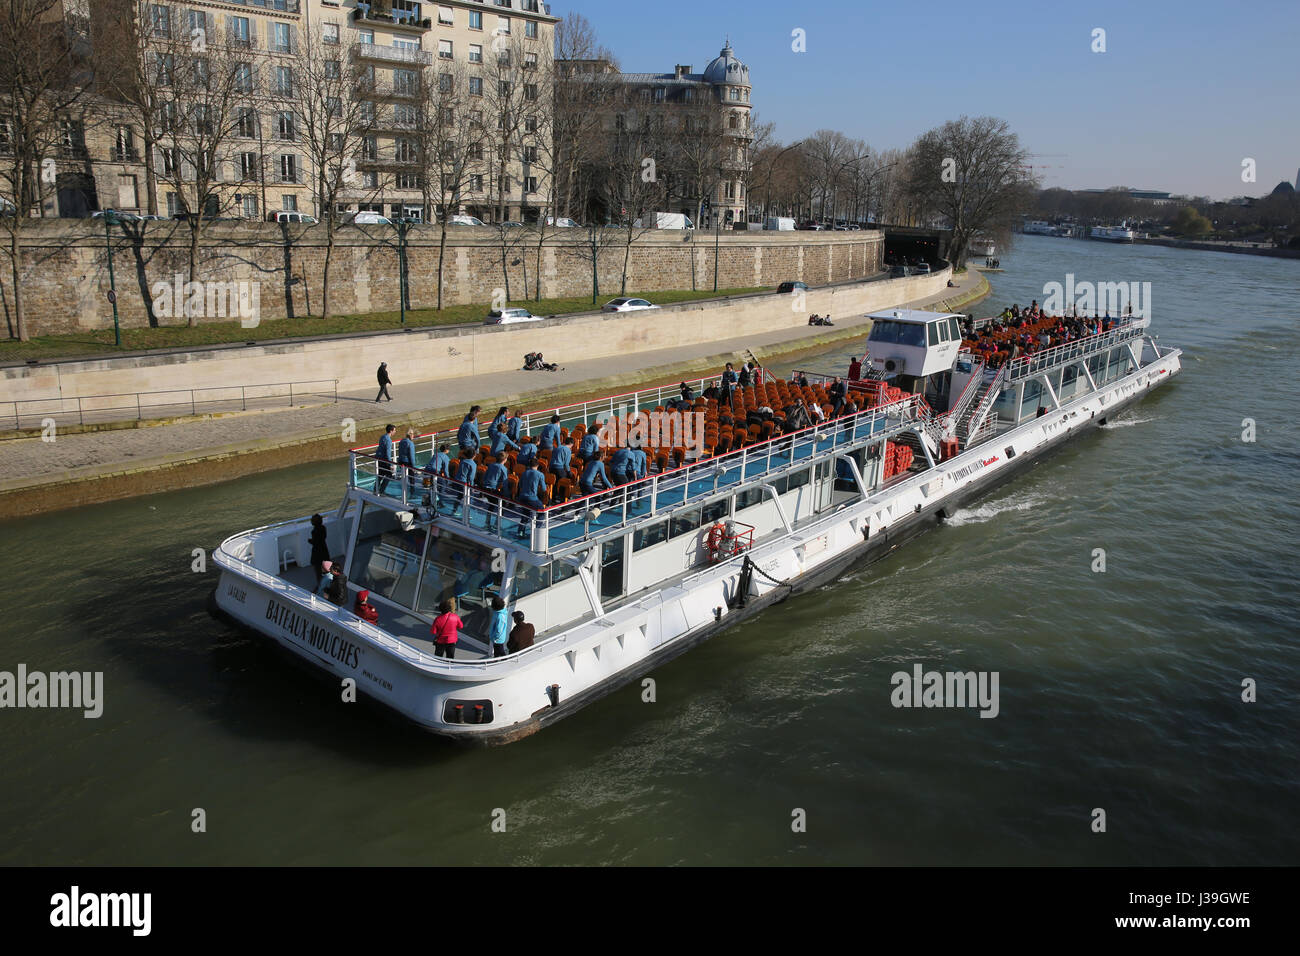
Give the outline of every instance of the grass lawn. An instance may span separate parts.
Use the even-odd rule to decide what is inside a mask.
[[[122,328],[122,348],[113,346],[113,328],[37,337],[25,343],[14,339],[0,340],[0,362],[77,357],[101,357],[119,352],[177,348],[337,334],[380,331],[402,327],[398,311],[334,316],[327,320],[312,316],[264,320],[256,328],[242,328],[237,321],[204,323],[194,327],[171,325],[155,328]],[[484,304],[452,305],[440,311],[429,309],[408,310],[406,317],[406,327],[423,328],[465,323],[481,323],[490,307]],[[572,298],[511,301],[510,306],[530,309],[534,314],[548,316],[593,310],[590,296]],[[705,291],[664,291],[645,294],[650,300],[659,305],[772,290],[761,287]],[[599,304],[614,296],[601,294]]]

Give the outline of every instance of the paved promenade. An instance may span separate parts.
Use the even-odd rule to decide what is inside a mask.
[[[742,359],[749,348],[759,359],[825,347],[865,333],[870,321],[863,316],[835,316],[833,328],[800,326],[760,336],[719,340],[706,347],[666,349],[627,355],[615,364],[608,360],[564,364],[560,342],[545,357],[564,366],[562,372],[513,371],[446,380],[420,379],[421,370],[403,368],[400,358],[389,362],[393,402],[374,403],[375,389],[340,394],[338,403],[244,413],[143,427],[56,436],[53,442],[25,439],[0,442],[0,517],[28,512],[17,506],[15,492],[53,483],[63,487],[112,476],[125,479],[147,471],[168,470],[178,479],[163,488],[208,483],[193,475],[180,476],[177,467],[222,461],[227,468],[207,468],[208,482],[236,476],[240,471],[227,466],[231,458],[249,454],[265,460],[264,465],[244,469],[242,474],[272,467],[270,452],[285,451],[283,464],[328,458],[344,450],[339,438],[343,419],[355,420],[359,445],[386,421],[428,428],[458,422],[470,405],[521,404],[533,409],[636,388],[693,373],[717,372],[725,361]],[[969,270],[941,294],[905,304],[900,307],[931,307],[977,293],[984,281],[977,270]],[[126,496],[123,492],[97,496],[90,492],[70,495],[73,503]],[[55,506],[33,502],[33,511]],[[3,507],[3,498],[14,499],[12,507]],[[328,444],[313,451],[306,446]]]

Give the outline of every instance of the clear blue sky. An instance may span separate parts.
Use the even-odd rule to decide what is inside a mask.
[[[552,0],[551,11],[561,17],[571,9],[586,16],[626,71],[670,71],[677,62],[701,68],[716,55],[728,33],[737,56],[750,67],[756,111],[787,144],[823,127],[836,128],[879,149],[906,147],[920,132],[962,115],[995,115],[1008,121],[1032,154],[1045,186],[1084,188],[1120,185],[1223,198],[1267,193],[1282,179],[1295,183],[1300,154],[1300,0],[1215,0],[1060,3],[1055,1],[928,3],[833,0],[800,4],[773,0],[666,0],[650,3],[620,0]],[[1093,28],[1105,29],[1106,53],[1091,52]],[[807,52],[792,52],[792,30],[805,30]],[[1242,182],[1242,160],[1256,160],[1256,182]]]

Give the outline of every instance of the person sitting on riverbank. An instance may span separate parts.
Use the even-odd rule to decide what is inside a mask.
[[[369,590],[361,590],[357,594],[355,603],[353,609],[354,614],[360,618],[371,623],[377,623],[379,617],[377,608],[370,604],[368,600],[370,594]]]

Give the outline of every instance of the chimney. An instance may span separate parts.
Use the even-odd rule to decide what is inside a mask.
[[[675,77],[680,78],[687,76],[693,72],[691,65],[683,65],[679,64],[675,66]]]

